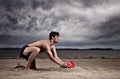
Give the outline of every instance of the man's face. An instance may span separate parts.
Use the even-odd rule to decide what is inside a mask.
[[[54,43],[57,43],[59,40],[59,36],[55,35],[57,36],[53,37]]]

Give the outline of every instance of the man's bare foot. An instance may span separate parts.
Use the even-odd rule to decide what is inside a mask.
[[[30,71],[32,69],[26,68],[25,69],[26,71]]]
[[[13,68],[17,69],[15,68],[20,68],[25,69],[25,66],[20,64],[21,63],[17,63],[17,66]]]

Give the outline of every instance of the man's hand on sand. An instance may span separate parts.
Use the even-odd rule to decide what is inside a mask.
[[[59,67],[63,68],[68,68],[67,63],[65,61],[64,64]]]

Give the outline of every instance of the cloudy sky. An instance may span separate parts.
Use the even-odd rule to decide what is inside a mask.
[[[92,48],[96,47],[107,48],[120,48],[120,0],[0,0],[0,48],[5,47],[21,47],[26,44],[36,41],[44,39],[48,39],[48,33],[52,31],[56,31],[60,32],[60,41],[57,45],[57,47],[76,48],[81,48],[79,49],[86,48]]]

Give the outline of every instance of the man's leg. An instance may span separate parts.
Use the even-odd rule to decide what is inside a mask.
[[[26,69],[33,68],[31,69],[36,68],[36,65],[35,58],[38,54],[40,51],[41,50],[37,47],[29,47],[25,49],[24,54],[25,55],[26,55],[30,54],[28,60],[26,67]]]
[[[29,68],[35,69],[36,67],[35,57],[37,56],[40,51],[41,50],[37,47],[28,47],[24,50],[23,54],[25,55],[29,55],[28,60],[27,58],[28,61],[26,65],[26,69],[31,69]]]
[[[30,69],[36,69],[36,60],[34,59],[31,64],[30,67]]]
[[[35,62],[33,61],[35,58],[37,54],[36,52],[32,52],[29,57],[28,60],[26,67],[26,69],[30,69],[31,63],[33,66],[32,61],[35,65]]]

